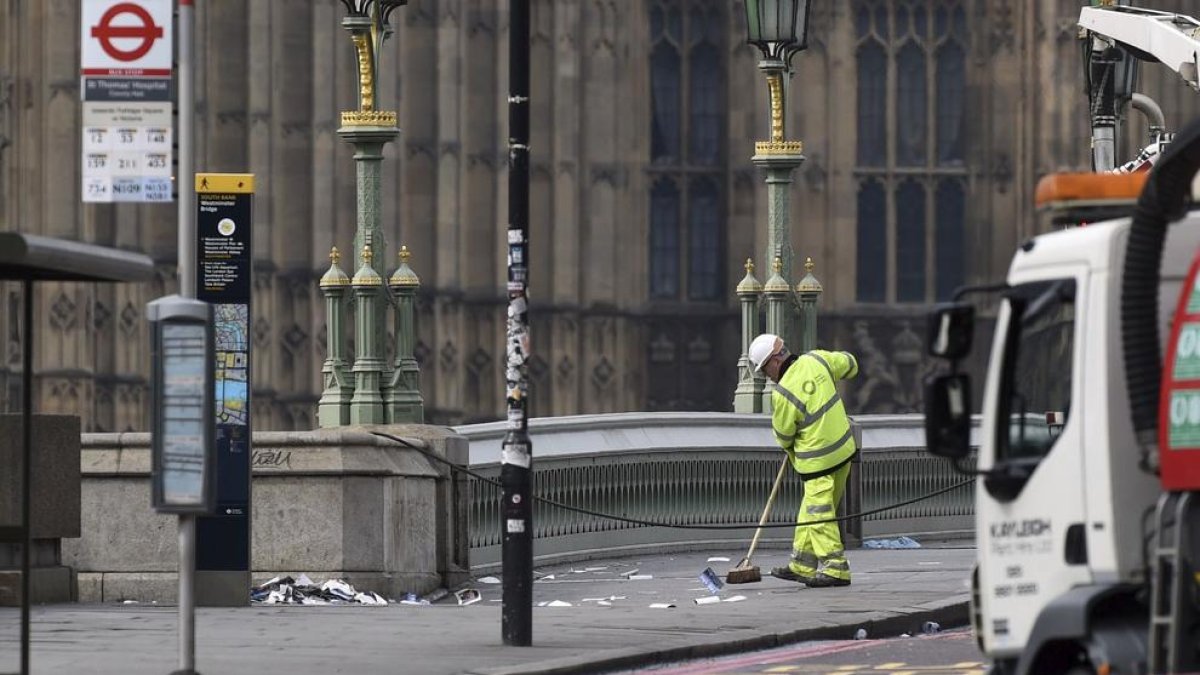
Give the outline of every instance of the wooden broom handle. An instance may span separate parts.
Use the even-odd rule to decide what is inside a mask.
[[[746,559],[749,560],[753,555],[762,532],[762,528],[766,521],[778,492],[784,475],[789,463],[789,459],[786,455],[780,467],[780,468],[769,496],[747,554]]]

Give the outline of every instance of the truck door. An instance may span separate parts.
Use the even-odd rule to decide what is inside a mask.
[[[1083,406],[1072,407],[1072,401],[1081,401],[1085,375],[1082,368],[1083,332],[1077,329],[1077,311],[1083,302],[1086,276],[1080,275],[1014,284],[1002,302],[992,362],[984,406],[996,414],[985,416],[980,466],[991,470],[977,494],[980,558],[980,600],[984,610],[981,629],[988,650],[994,654],[1017,653],[1024,646],[1040,609],[1051,599],[1088,578],[1085,556],[1067,550],[1070,529],[1085,522]]]

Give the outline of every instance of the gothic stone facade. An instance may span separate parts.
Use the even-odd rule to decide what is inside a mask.
[[[766,191],[750,161],[753,141],[767,135],[767,98],[754,50],[744,45],[741,0],[534,0],[532,182],[533,415],[635,410],[730,409],[738,347],[735,286],[749,255],[766,271]],[[792,189],[792,244],[798,257],[811,256],[823,285],[821,333],[827,345],[859,352],[865,377],[851,397],[855,411],[908,411],[920,406],[922,311],[957,283],[998,279],[1017,243],[1040,230],[1031,202],[1035,182],[1045,172],[1089,166],[1075,19],[1079,3],[1066,0],[851,0],[814,3],[809,50],[796,58],[787,120],[790,139],[803,139],[807,158]],[[317,282],[331,246],[350,248],[354,225],[354,168],[349,148],[336,137],[339,111],[354,107],[355,60],[335,0],[208,0],[197,4],[197,170],[255,173],[254,415],[260,429],[312,428],[327,335]],[[496,419],[502,414],[503,295],[506,188],[507,4],[502,0],[413,0],[396,14],[397,31],[382,59],[381,105],[399,110],[402,138],[387,149],[383,215],[391,251],[406,243],[421,278],[418,349],[429,419],[443,423]],[[175,207],[81,204],[78,0],[9,0],[0,6],[0,227],[144,251],[160,263],[158,280],[142,286],[43,285],[37,299],[36,399],[39,411],[79,413],[86,431],[146,429],[148,350],[144,305],[175,288]],[[15,288],[0,288],[0,409],[17,405],[19,297]],[[1173,129],[1198,112],[1193,94],[1160,69],[1144,68],[1141,89],[1161,102]],[[1144,120],[1130,120],[1128,148],[1145,135]],[[1160,9],[1185,10],[1183,0],[1162,0]]]

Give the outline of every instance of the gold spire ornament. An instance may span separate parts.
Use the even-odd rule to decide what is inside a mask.
[[[351,284],[351,280],[343,270],[339,266],[341,255],[337,248],[333,247],[330,252],[329,257],[331,263],[330,267],[320,280],[318,285],[322,288],[335,288],[348,286]]]
[[[764,291],[769,293],[774,292],[786,292],[790,290],[790,286],[782,276],[783,265],[781,256],[776,256],[772,264],[773,273],[763,288]]]
[[[812,293],[819,294],[824,290],[822,285],[813,273],[815,266],[811,257],[806,257],[806,261],[804,267],[807,273],[796,286],[797,293]]]
[[[744,267],[746,274],[742,281],[736,286],[736,292],[740,295],[756,294],[762,291],[762,285],[755,277],[753,273],[755,266],[751,258],[747,258]]]
[[[419,277],[413,271],[408,264],[411,257],[411,253],[406,245],[402,245],[398,255],[400,261],[400,265],[396,270],[389,280],[389,285],[393,287],[402,286],[408,287],[409,286],[415,287],[420,285]]]

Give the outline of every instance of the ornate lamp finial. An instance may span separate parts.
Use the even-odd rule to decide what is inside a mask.
[[[783,267],[782,259],[780,256],[776,256],[773,261],[772,268],[775,274],[781,274]]]
[[[402,245],[398,255],[402,264],[407,264],[411,258],[411,254],[406,245]]]
[[[747,274],[753,274],[755,267],[752,258],[747,257],[744,267]]]
[[[341,256],[340,252],[336,246],[331,248],[329,256],[332,264],[335,265],[339,264]]]
[[[372,263],[373,257],[372,251],[370,246],[371,245],[367,244],[363,246],[362,254],[361,256],[364,264],[369,265]]]
[[[811,274],[815,268],[815,264],[813,262],[811,257],[806,257],[806,261],[804,266],[807,273]]]

